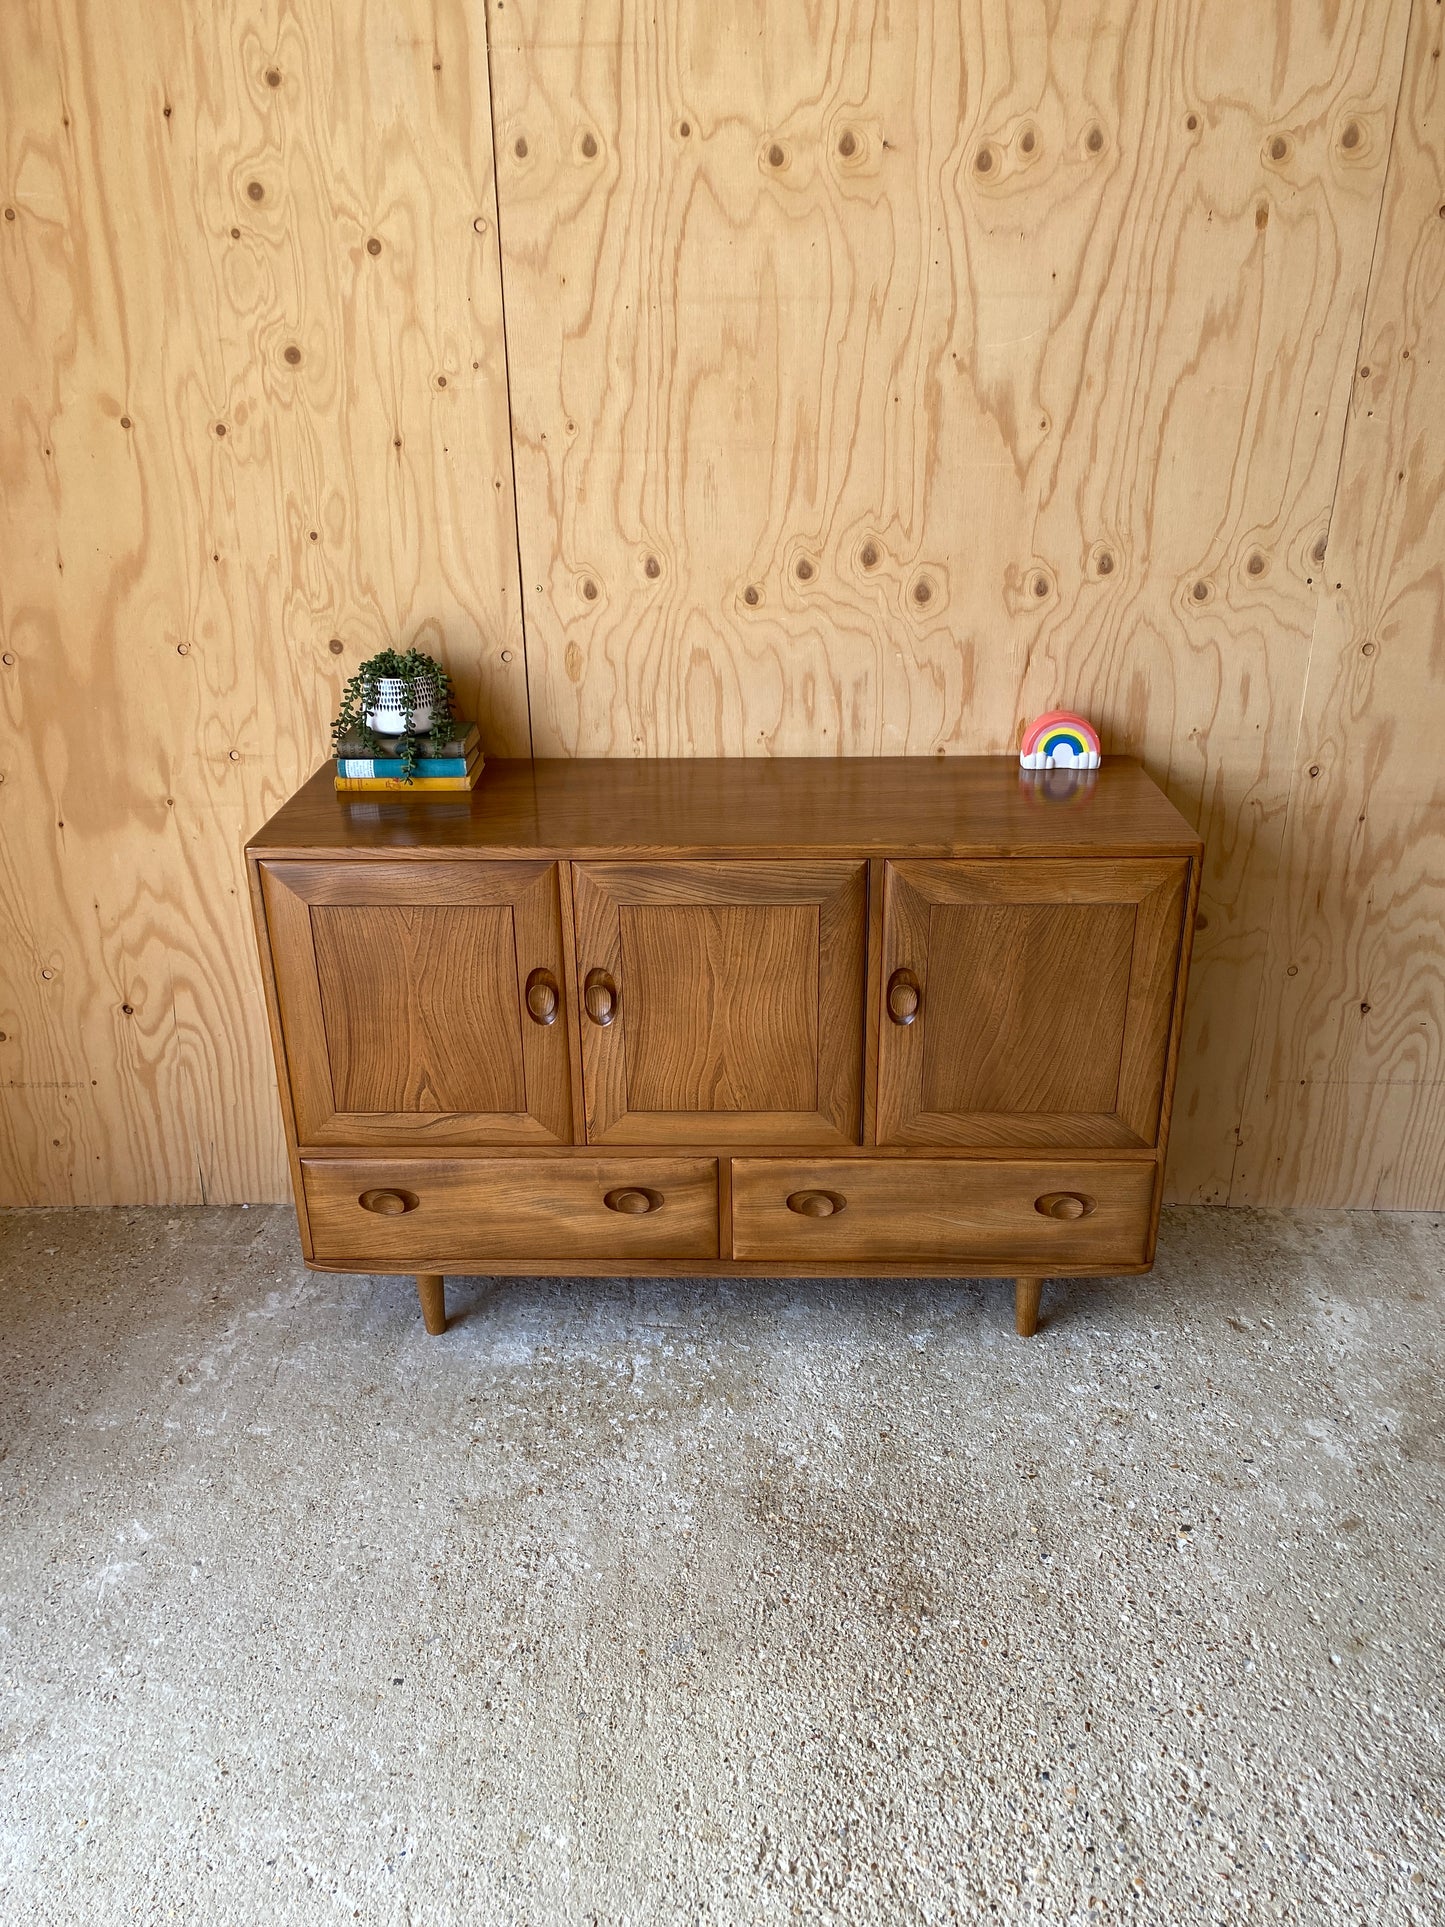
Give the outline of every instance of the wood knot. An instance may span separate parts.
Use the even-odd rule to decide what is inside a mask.
[[[225,423],[217,423],[215,426],[215,433],[218,438],[224,438],[227,433],[227,428]]]
[[[1186,118],[1186,129],[1191,132],[1197,131],[1199,124],[1199,118],[1197,114],[1191,112]]]
[[[7,205],[4,210],[4,218],[8,221],[14,222],[17,217],[15,207]],[[1442,213],[1445,213],[1445,209],[1442,209]]]
[[[1107,550],[1101,550],[1096,561],[1096,572],[1101,576],[1106,576],[1112,573],[1115,565],[1112,553]]]
[[[596,157],[598,150],[598,144],[594,134],[589,131],[583,137],[581,144],[581,149],[583,156],[589,159]]]
[[[811,580],[814,574],[814,564],[806,557],[801,557],[795,565],[795,574],[798,579],[805,582]]]
[[[177,654],[183,657],[189,655],[192,646],[187,642],[182,642],[177,645]]]
[[[1258,551],[1253,551],[1247,559],[1246,568],[1249,575],[1257,577],[1263,574],[1266,566],[1265,557]]]
[[[1353,150],[1360,145],[1362,138],[1362,131],[1358,121],[1350,120],[1345,126],[1341,135],[1341,146],[1347,150]]]
[[[1097,154],[1104,148],[1105,138],[1102,128],[1095,124],[1089,128],[1086,135],[1085,144],[1087,151]]]
[[[849,129],[845,129],[841,134],[838,140],[837,147],[838,153],[845,159],[851,158],[856,154],[858,147],[857,136]]]
[[[299,365],[302,359],[302,353],[298,346],[291,344],[284,349],[284,360],[293,367]]]
[[[528,154],[528,144],[524,136],[518,136],[514,143],[514,154],[517,159],[524,160]]]
[[[647,577],[655,580],[661,575],[661,565],[659,559],[654,555],[648,554],[644,564],[644,571]]]
[[[760,600],[760,592],[754,584],[749,584],[744,588],[743,597],[746,604],[753,607],[757,606]]]
[[[123,430],[129,430],[132,425],[131,418],[127,415],[123,415],[120,419],[120,425]]]
[[[266,84],[273,89],[280,87],[282,79],[280,71],[273,67],[266,71],[265,78]]]
[[[1026,127],[1021,133],[1019,139],[1019,146],[1022,153],[1029,155],[1034,153],[1037,143],[1036,131],[1031,127]]]
[[[264,199],[265,191],[263,184],[255,179],[247,183],[246,192],[253,203],[258,203]]]
[[[1044,573],[1039,573],[1034,576],[1032,583],[1032,590],[1035,597],[1041,599],[1047,597],[1050,591],[1050,583],[1048,578]]]
[[[343,653],[344,649],[344,644],[340,638],[332,637],[328,643],[328,650],[334,655],[339,655]]]
[[[678,131],[681,138],[685,139],[690,137],[691,131],[690,123],[685,119],[679,125]]]
[[[979,174],[986,175],[993,171],[995,164],[995,156],[992,148],[985,144],[977,152],[975,158],[975,169]]]
[[[598,586],[595,580],[589,577],[582,582],[582,594],[587,601],[594,601],[598,598],[599,592]]]
[[[1369,657],[1376,653],[1377,646],[1375,642],[1371,641],[1367,641],[1362,645],[1361,652],[1364,656]]]
[[[1192,598],[1198,603],[1205,603],[1210,597],[1210,586],[1206,580],[1200,579],[1194,582],[1191,591]]]
[[[373,257],[379,256],[382,250],[382,242],[375,236],[368,238],[366,245],[366,251]]]
[[[914,599],[920,606],[925,605],[931,600],[934,592],[931,580],[925,576],[920,578],[914,586],[913,593]]]
[[[870,540],[864,544],[860,552],[860,564],[866,570],[871,570],[876,566],[879,558],[877,546]]]
[[[121,1005],[121,1012],[128,1017],[134,1015],[134,1006],[127,1002]]]
[[[779,143],[775,142],[769,145],[767,157],[770,166],[776,169],[781,167],[785,164],[786,156],[784,149]]]
[[[1271,159],[1277,162],[1282,162],[1287,158],[1289,151],[1289,141],[1282,135],[1276,134],[1269,143],[1268,151]]]

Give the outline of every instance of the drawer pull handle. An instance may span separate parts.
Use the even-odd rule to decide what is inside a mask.
[[[1074,1221],[1090,1215],[1096,1209],[1096,1200],[1088,1195],[1063,1192],[1044,1194],[1036,1200],[1035,1209],[1039,1214],[1063,1221]]]
[[[529,1015],[538,1025],[548,1026],[555,1022],[560,1008],[560,999],[556,982],[550,972],[542,967],[532,971],[526,983],[525,1000]]]
[[[604,1028],[612,1024],[617,1014],[618,995],[615,983],[607,973],[600,969],[595,969],[587,975],[584,988],[584,1006],[588,1017],[594,1024]]]
[[[887,994],[888,1017],[896,1024],[907,1027],[917,1019],[921,1005],[921,988],[914,974],[906,968],[899,968],[890,977]]]
[[[360,1194],[359,1202],[364,1209],[375,1214],[389,1216],[398,1216],[418,1208],[420,1201],[416,1195],[406,1191],[390,1189],[371,1189]]]
[[[621,1214],[631,1216],[648,1214],[661,1208],[664,1202],[662,1193],[638,1187],[624,1187],[612,1190],[605,1194],[603,1202],[608,1209]]]
[[[821,1218],[837,1214],[845,1208],[846,1200],[841,1194],[820,1190],[807,1190],[791,1193],[786,1200],[787,1208],[795,1214],[811,1218]]]

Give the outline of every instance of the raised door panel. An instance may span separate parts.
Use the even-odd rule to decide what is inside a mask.
[[[573,871],[582,1020],[583,1080],[589,1141],[622,1143],[839,1144],[858,1142],[861,1127],[866,866],[856,862],[601,863],[578,865]]]
[[[262,865],[263,887],[298,1138],[302,1144],[550,1144],[570,1142],[571,1091],[562,931],[556,866],[549,863],[370,863],[271,862]]]
[[[884,899],[883,1010],[879,1051],[878,1136],[881,1143],[1142,1148],[1155,1144],[1160,1117],[1188,870],[1183,860],[896,863],[886,866]]]

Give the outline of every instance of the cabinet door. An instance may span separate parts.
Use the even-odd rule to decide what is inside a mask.
[[[263,889],[298,1139],[303,1144],[553,1144],[571,1141],[568,1021],[557,870],[549,863],[298,861],[262,864]]]
[[[1080,860],[891,863],[886,865],[877,1126],[880,1143],[1138,1148],[1155,1144],[1158,1131],[1189,868],[1184,860]]]
[[[584,863],[573,868],[588,1141],[654,1144],[841,1144],[858,1142],[861,1128],[866,867],[857,862],[739,862]]]

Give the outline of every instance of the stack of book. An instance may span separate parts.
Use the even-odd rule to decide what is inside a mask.
[[[471,790],[485,767],[476,724],[457,723],[452,739],[438,742],[434,737],[420,737],[413,779],[408,785],[403,779],[403,762],[400,754],[377,753],[356,739],[344,739],[337,748],[335,790],[348,793],[389,792],[416,793]]]

